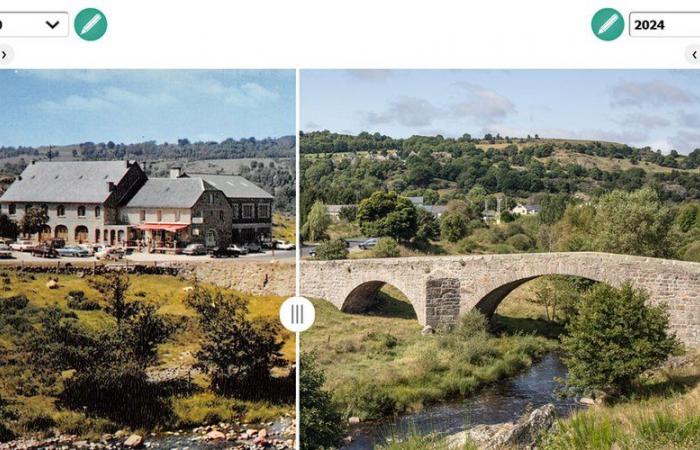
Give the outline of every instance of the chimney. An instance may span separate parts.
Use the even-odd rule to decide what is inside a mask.
[[[182,172],[181,167],[174,167],[170,169],[169,174],[169,178],[174,179],[179,178],[182,174]]]
[[[115,183],[111,181],[108,181],[107,183],[108,191],[111,192],[115,190]]]
[[[36,160],[32,160],[31,163],[33,166],[36,162]]]

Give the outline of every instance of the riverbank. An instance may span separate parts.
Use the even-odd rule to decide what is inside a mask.
[[[484,386],[509,377],[521,372],[557,345],[555,341],[537,336],[505,333],[497,337],[488,333],[476,315],[468,315],[463,323],[452,331],[423,335],[411,306],[396,289],[384,289],[378,297],[377,303],[369,315],[351,315],[340,312],[326,301],[315,301],[317,314],[315,326],[302,336],[304,351],[316,353],[319,366],[326,372],[327,380],[326,387],[345,418],[357,421],[377,420],[395,415],[419,411],[427,406],[470,396]]]

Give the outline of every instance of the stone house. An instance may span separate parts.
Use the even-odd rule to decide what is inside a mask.
[[[41,206],[47,211],[49,219],[43,231],[34,237],[41,241],[53,238],[62,238],[69,244],[88,243],[165,248],[192,243],[203,243],[209,247],[225,245],[231,242],[249,242],[269,238],[272,232],[273,196],[242,177],[237,176],[198,174],[183,175],[178,168],[171,171],[169,178],[148,178],[137,162],[117,161],[69,161],[65,162],[32,162],[0,198],[0,212],[18,223],[31,206]]]
[[[540,212],[541,208],[539,204],[518,204],[510,211],[514,215],[529,215],[536,214]]]
[[[27,210],[33,206],[39,206],[47,212],[49,220],[37,239],[61,238],[70,243],[107,242],[114,242],[126,236],[127,226],[118,222],[118,213],[120,206],[126,202],[143,186],[148,178],[137,163],[126,161],[95,161],[85,162],[67,161],[65,162],[32,162],[0,198],[0,213],[5,214],[12,220],[19,223]]]

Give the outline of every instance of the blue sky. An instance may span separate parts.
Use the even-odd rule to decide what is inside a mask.
[[[276,137],[295,134],[295,74],[293,70],[275,71],[248,71],[226,70],[200,71],[151,70],[119,71],[90,70],[84,71],[23,71],[1,70],[0,75],[0,146],[28,146],[73,144],[87,141],[102,142],[111,141],[129,143],[145,140],[172,142],[180,138],[195,140],[222,140],[229,137]]]
[[[636,146],[648,146],[665,151],[673,149],[685,154],[700,146],[700,71],[612,70],[406,70],[402,71],[382,70],[305,70],[301,76],[301,129],[305,131],[324,130],[356,134],[361,131],[379,132],[395,137],[406,137],[414,134],[456,136],[466,133],[478,136],[488,132],[517,137],[538,134],[543,137],[608,140]]]

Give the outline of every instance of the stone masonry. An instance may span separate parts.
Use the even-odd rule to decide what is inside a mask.
[[[520,285],[539,276],[555,274],[577,276],[618,286],[627,281],[649,293],[651,304],[667,304],[672,328],[686,345],[700,346],[700,263],[633,256],[590,252],[554,253],[425,257],[328,261],[302,261],[301,292],[303,296],[326,299],[345,312],[359,312],[368,306],[376,292],[385,284],[393,285],[411,301],[421,324],[435,327],[443,323],[454,322],[459,315],[475,307],[488,316],[493,314],[501,300]]]

